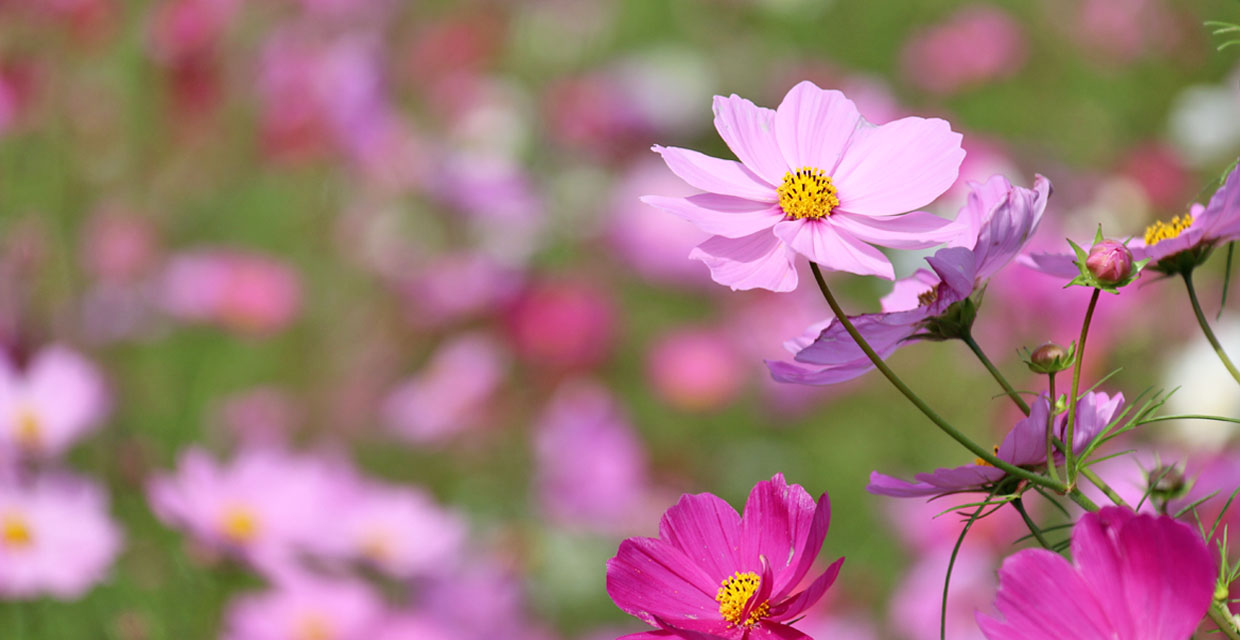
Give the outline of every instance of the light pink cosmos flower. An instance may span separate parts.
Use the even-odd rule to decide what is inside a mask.
[[[711,494],[686,495],[662,517],[658,538],[629,538],[622,543],[616,556],[607,562],[607,591],[617,606],[659,630],[625,636],[625,640],[652,640],[656,638],[783,640],[809,640],[809,636],[788,626],[821,598],[837,576],[844,558],[839,559],[802,591],[796,591],[816,560],[829,525],[829,502],[825,493],[815,502],[800,485],[788,485],[781,473],[770,480],[758,483],[750,494],[743,517],[721,499]]]
[[[385,619],[383,601],[361,583],[329,580],[298,572],[290,572],[279,577],[274,588],[265,592],[243,595],[231,603],[225,615],[223,639],[230,640],[372,640]]]
[[[53,345],[38,351],[24,369],[19,370],[6,359],[0,359],[0,449],[20,455],[47,457],[59,456],[81,437],[98,427],[108,412],[109,398],[102,374],[93,364],[82,356],[62,345]]]
[[[342,511],[354,478],[351,470],[318,458],[295,456],[278,450],[245,449],[227,464],[219,464],[203,451],[194,447],[182,455],[175,475],[159,475],[148,483],[148,496],[152,509],[162,522],[185,530],[200,543],[236,555],[268,573],[282,569],[300,549],[316,544]]]
[[[951,468],[940,468],[933,472],[917,474],[915,482],[909,482],[873,471],[866,490],[875,494],[896,497],[936,496],[967,491],[986,491],[1008,476],[1006,471],[982,462]],[[1032,404],[1030,414],[1017,423],[997,448],[996,457],[1014,465],[1024,467],[1040,467],[1047,463],[1045,435],[1049,409],[1049,400],[1043,394]],[[1099,392],[1087,392],[1078,399],[1074,432],[1075,450],[1080,451],[1089,445],[1117,416],[1124,401],[1121,392],[1112,396]],[[1060,439],[1065,438],[1066,412],[1056,415],[1054,429]]]
[[[430,616],[422,614],[402,614],[386,619],[379,626],[379,630],[372,640],[471,640],[468,636],[437,620]]]
[[[741,162],[713,158],[687,149],[655,146],[671,170],[691,186],[706,192],[685,198],[647,196],[643,201],[683,217],[714,236],[696,248],[690,256],[707,264],[716,282],[738,289],[793,290],[798,282],[793,258],[798,253],[830,270],[894,278],[889,260],[872,245],[901,249],[925,248],[954,239],[956,232],[949,221],[925,212],[906,213],[930,203],[953,184],[964,156],[960,136],[943,120],[908,117],[879,126],[869,124],[841,92],[824,90],[804,81],[792,88],[776,110],[761,108],[738,96],[714,98],[715,127]]]
[[[543,506],[554,519],[562,523],[584,526],[602,531],[614,531],[632,521],[649,486],[646,451],[616,400],[605,388],[590,382],[570,382],[558,391],[537,423],[534,445],[538,469],[535,483]]]
[[[908,41],[902,54],[905,76],[914,85],[931,92],[945,94],[1014,75],[1028,58],[1028,43],[1020,24],[1004,11],[992,5],[974,4],[960,9],[944,22],[914,34]]]
[[[721,331],[704,328],[685,327],[659,337],[650,347],[647,363],[647,376],[656,392],[665,402],[680,410],[702,412],[718,409],[733,401],[738,390],[747,377],[748,369],[737,352],[737,348]]]
[[[39,477],[24,486],[7,480],[0,486],[0,595],[7,598],[26,599],[47,596],[62,600],[76,599],[104,578],[121,547],[122,539],[121,531],[108,515],[107,497],[99,487],[82,479],[62,475]]]
[[[1165,516],[1139,515],[1121,507],[1109,507],[1084,515],[1073,530],[1071,545],[1073,564],[1056,553],[1041,549],[1026,549],[1006,559],[999,573],[1000,585],[995,605],[1001,617],[996,618],[980,614],[976,618],[988,640],[1184,640],[1190,637],[1209,607],[1214,589],[1217,561],[1200,536],[1189,526]]]
[[[641,196],[651,192],[680,197],[690,196],[698,192],[673,176],[656,158],[644,158],[626,170],[610,196],[608,231],[609,246],[640,276],[663,285],[672,285],[680,288],[699,289],[713,286],[702,277],[702,265],[684,258],[696,247],[711,236],[690,223],[639,202]]]
[[[1014,186],[997,174],[983,184],[973,183],[969,200],[957,217],[956,226],[963,230],[964,246],[942,248],[926,261],[932,269],[920,269],[911,276],[896,282],[891,293],[882,299],[883,312],[852,317],[853,325],[883,359],[915,339],[930,322],[949,313],[953,305],[971,296],[1020,252],[1038,227],[1051,192],[1051,184],[1043,176],[1037,176],[1033,190]],[[804,384],[829,385],[852,379],[872,369],[872,363],[842,325],[834,317],[809,327],[803,335],[786,343],[787,350],[795,354],[796,363],[768,361],[768,367],[776,380]]]
[[[213,323],[235,331],[251,334],[266,334],[284,328],[295,318],[300,309],[301,291],[298,276],[292,268],[270,257],[229,249],[201,249],[176,255],[167,265],[162,282],[162,308],[173,316],[191,322]]]

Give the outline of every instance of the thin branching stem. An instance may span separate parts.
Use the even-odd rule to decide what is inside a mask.
[[[1030,407],[1024,400],[987,356],[968,330],[961,338],[1003,389],[1016,406],[1027,416],[1030,412]]]
[[[1235,380],[1240,384],[1240,371],[1227,355],[1219,341],[1210,327],[1202,309],[1193,283],[1191,271],[1184,271],[1183,278],[1194,313],[1203,333],[1226,368]]]

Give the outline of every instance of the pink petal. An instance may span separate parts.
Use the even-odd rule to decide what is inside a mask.
[[[772,227],[784,218],[782,211],[775,205],[710,193],[681,198],[658,196],[644,196],[641,201],[669,212],[691,222],[704,232],[728,238],[741,238]]]
[[[771,185],[780,185],[789,168],[780,152],[775,135],[775,110],[758,107],[748,100],[734,94],[729,97],[715,96],[714,101],[715,125],[720,135],[744,165]]]
[[[655,617],[673,620],[694,616],[704,619],[719,619],[718,606],[714,598],[716,586],[714,577],[706,574],[703,569],[679,549],[663,541],[650,538],[630,538],[621,543],[617,555],[607,562],[606,590],[618,607],[652,625],[657,625]]]
[[[741,518],[730,505],[713,494],[703,493],[694,495],[686,494],[663,515],[659,528],[661,538],[680,550],[710,577],[712,587],[718,587],[718,582],[730,576],[742,566],[739,556]],[[710,593],[713,602],[714,592]]]
[[[854,103],[838,91],[822,90],[809,81],[803,81],[792,88],[778,107],[775,119],[776,140],[789,168],[815,167],[832,176],[855,132],[869,125],[861,117]]]
[[[773,599],[779,600],[798,584],[811,567],[820,550],[829,526],[830,508],[828,497],[824,493],[817,502],[799,485],[788,485],[781,473],[767,481],[758,483],[751,492],[747,501],[741,523],[741,556],[743,561],[750,562],[759,555],[766,557],[776,578],[772,588],[775,594]]]
[[[942,493],[941,489],[925,483],[911,483],[902,479],[875,472],[871,472],[870,481],[866,488],[867,492],[877,495],[883,495],[891,497],[920,497],[936,495]]]
[[[750,630],[746,640],[813,640],[813,638],[794,628],[781,624],[764,622],[763,624],[757,625]]]
[[[704,191],[737,197],[760,202],[774,203],[778,201],[775,188],[768,184],[740,163],[711,157],[692,150],[654,145],[653,150],[661,154],[668,167],[679,177],[693,187]]]
[[[889,279],[894,279],[893,268],[885,256],[876,249],[856,239],[846,232],[835,228],[829,221],[808,219],[782,221],[775,226],[774,233],[796,252],[807,257],[826,269],[834,271],[844,271],[860,275],[873,275]]]
[[[871,129],[861,130],[847,149],[833,177],[839,192],[841,210],[858,214],[876,216],[899,214],[922,207],[936,199],[955,182],[965,154],[961,146],[962,136],[952,130],[945,120],[908,117]]]
[[[1022,255],[1017,258],[1017,263],[1024,266],[1051,276],[1068,279],[1074,278],[1079,272],[1074,254],[1069,253],[1052,253],[1040,252]]]
[[[836,384],[857,378],[874,368],[868,360],[854,362],[842,365],[822,366],[803,366],[783,361],[765,360],[772,379],[778,382],[822,386]]]
[[[1003,619],[999,620],[978,614],[977,620],[988,640],[1112,640],[1113,636],[1096,598],[1067,560],[1052,552],[1041,549],[1028,549],[1015,554],[1004,561],[999,573],[1000,585],[995,604]]]
[[[761,231],[747,237],[735,239],[715,236],[702,243],[690,253],[690,258],[699,260],[707,265],[715,282],[728,286],[735,290],[747,290],[757,288],[780,292],[795,290],[798,280],[793,262],[794,254],[769,231]]]
[[[948,247],[937,251],[934,255],[926,259],[929,264],[945,285],[960,299],[967,297],[972,294],[975,286],[976,264],[973,252],[962,247]]]
[[[876,217],[864,216],[841,211],[831,215],[831,222],[855,237],[870,244],[897,249],[919,249],[932,247],[949,241],[959,236],[959,230],[952,220],[942,218],[927,212],[915,212],[895,217]]]
[[[845,558],[839,558],[833,563],[806,589],[790,600],[780,604],[772,609],[772,617],[779,620],[784,620],[798,616],[810,607],[817,603],[835,581],[842,567]]]

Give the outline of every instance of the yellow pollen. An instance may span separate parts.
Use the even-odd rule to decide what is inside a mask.
[[[823,170],[810,167],[804,167],[794,172],[787,172],[781,184],[777,189],[780,207],[787,217],[794,219],[812,218],[817,219],[829,216],[840,203],[837,190],[830,177]]]
[[[1185,230],[1190,227],[1193,221],[1193,217],[1187,213],[1182,216],[1173,217],[1170,222],[1156,221],[1145,230],[1144,240],[1147,246],[1151,246],[1156,244],[1161,241],[1177,237]]]
[[[937,300],[937,288],[932,288],[918,295],[918,301],[920,306],[928,306]]]
[[[225,509],[220,524],[222,534],[234,543],[245,543],[254,539],[258,532],[258,521],[252,510],[242,506],[232,506]]]
[[[15,438],[20,445],[29,450],[39,449],[42,439],[42,427],[38,416],[32,411],[24,407],[18,410],[15,428]]]
[[[983,459],[983,458],[977,457],[979,458],[975,458],[975,465],[980,466],[995,466]],[[999,446],[995,445],[993,448],[993,452],[996,456],[999,451]]]
[[[29,524],[21,517],[15,514],[6,514],[0,520],[0,541],[6,546],[14,548],[22,548],[29,547],[33,542],[33,537]]]
[[[315,613],[311,613],[302,617],[297,622],[293,636],[294,640],[332,640],[335,636],[329,623],[322,615]]]
[[[736,572],[734,575],[722,581],[715,600],[720,603],[719,611],[723,618],[733,625],[751,627],[769,614],[770,608],[769,603],[764,602],[752,609],[747,618],[744,616],[746,605],[758,590],[762,579],[758,574],[751,572]]]
[[[392,552],[390,538],[385,532],[377,531],[373,531],[363,537],[361,541],[361,552],[363,556],[374,562],[383,563],[391,558]]]

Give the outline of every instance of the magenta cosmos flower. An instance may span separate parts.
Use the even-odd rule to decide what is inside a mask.
[[[1049,180],[1039,175],[1032,189],[1013,186],[1002,176],[994,175],[986,183],[971,183],[971,192],[956,221],[963,245],[940,249],[926,261],[931,269],[920,269],[911,276],[895,282],[891,293],[882,299],[882,312],[851,317],[855,327],[880,356],[885,358],[922,335],[935,335],[935,325],[943,326],[942,318],[952,314],[953,305],[968,298],[1019,253],[1037,229],[1052,189]],[[795,363],[767,361],[772,376],[778,381],[804,384],[829,385],[852,379],[872,369],[874,365],[839,322],[831,318],[811,326],[801,337],[788,341],[785,346],[794,356]]]
[[[824,90],[807,81],[793,87],[776,110],[761,108],[740,96],[714,97],[715,127],[740,161],[717,159],[688,149],[654,146],[671,170],[689,185],[706,193],[680,198],[647,196],[643,201],[691,221],[711,236],[689,255],[707,264],[715,281],[737,290],[759,288],[788,292],[798,285],[793,259],[798,253],[830,270],[894,278],[892,265],[874,245],[900,249],[926,248],[950,240],[956,232],[949,221],[925,212],[906,213],[932,202],[955,182],[963,158],[962,139],[945,120],[907,117],[877,127],[864,120],[854,103],[839,92]]]
[[[917,474],[915,482],[910,482],[872,471],[868,492],[896,497],[936,496],[967,491],[988,491],[1007,476],[1006,472],[979,459],[974,464],[938,469],[934,472]],[[1048,398],[1043,394],[1032,404],[1030,414],[1016,424],[996,449],[995,454],[1000,459],[1020,467],[1042,467],[1046,465],[1046,446],[1045,433],[1049,408]],[[1093,441],[1117,416],[1124,401],[1123,395],[1118,393],[1113,396],[1098,392],[1087,392],[1077,400],[1076,425],[1074,430],[1075,450],[1080,452]],[[1054,427],[1056,435],[1062,440],[1065,434],[1066,412],[1056,415]]]
[[[750,494],[742,516],[720,498],[711,494],[684,495],[661,519],[658,538],[628,538],[607,566],[607,590],[618,607],[659,629],[625,636],[625,640],[651,640],[656,638],[786,640],[810,638],[787,625],[820,599],[838,575],[843,559],[837,560],[803,590],[797,591],[816,559],[829,525],[830,506],[825,493],[815,502],[800,485],[788,485],[781,473],[770,480],[758,483]]]
[[[1117,506],[1084,515],[1074,528],[1071,545],[1074,564],[1049,550],[1027,549],[1008,558],[999,570],[1000,585],[995,604],[1001,619],[978,613],[977,620],[988,640],[1185,640],[1193,633],[1210,604],[1215,585],[1216,561],[1201,537],[1188,526],[1165,516],[1139,515]]]

